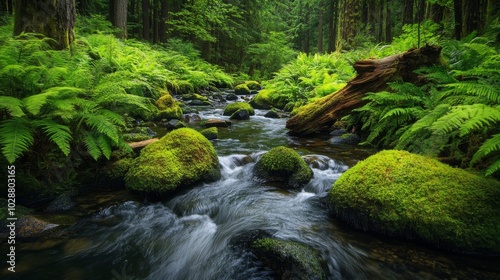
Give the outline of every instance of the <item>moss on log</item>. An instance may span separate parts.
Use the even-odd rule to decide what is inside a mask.
[[[380,59],[369,59],[357,61],[353,66],[357,72],[357,76],[350,81],[345,87],[338,91],[322,98],[301,108],[297,114],[286,122],[286,126],[289,130],[290,135],[304,136],[316,133],[323,130],[329,130],[335,121],[346,115],[354,109],[363,106],[366,102],[361,99],[367,92],[379,92],[387,89],[387,83],[396,80],[401,79],[407,82],[417,83],[420,77],[412,71],[425,66],[439,64],[441,47],[429,46],[425,46],[417,49],[412,49],[402,54],[394,55]]]

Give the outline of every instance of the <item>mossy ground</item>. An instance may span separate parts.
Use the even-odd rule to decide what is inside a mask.
[[[177,189],[178,187],[190,185],[199,181],[214,179],[220,175],[218,159],[217,155],[211,143],[201,133],[189,128],[180,128],[167,134],[158,141],[147,146],[142,150],[140,156],[135,159],[125,177],[126,186],[132,190],[162,194]]]
[[[418,239],[436,246],[454,251],[476,253],[500,254],[500,185],[498,181],[478,176],[461,169],[453,168],[436,160],[402,151],[382,151],[357,164],[342,175],[335,183],[329,194],[328,199],[334,214],[357,228],[405,238]]]
[[[230,116],[237,111],[242,109],[248,111],[249,115],[255,115],[255,112],[253,108],[249,103],[243,102],[233,102],[235,103],[228,104],[225,108],[223,114],[223,115],[228,116]]]
[[[286,182],[290,188],[298,188],[308,183],[313,176],[313,173],[311,169],[298,153],[292,149],[283,146],[279,146],[272,149],[263,155],[257,163],[255,167],[255,171],[257,176],[264,179],[265,181],[274,182]]]

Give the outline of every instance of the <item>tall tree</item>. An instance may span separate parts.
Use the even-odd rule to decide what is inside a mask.
[[[150,1],[148,0],[142,0],[142,35],[143,39],[148,40],[150,39],[150,35],[149,37],[150,31],[150,12],[149,5]]]
[[[40,33],[55,40],[55,48],[60,49],[68,48],[74,40],[75,5],[75,0],[18,0],[15,2],[14,15],[14,35],[16,36],[24,32]]]
[[[454,18],[455,24],[454,28],[455,38],[456,40],[460,40],[462,37],[462,0],[454,0]]]
[[[121,33],[120,33],[119,37],[124,38],[128,37],[127,36],[127,16],[128,0],[114,0],[110,1],[110,6],[112,2],[113,13],[112,20],[112,24],[119,29],[120,29]]]
[[[330,53],[334,51],[335,51],[336,47],[337,35],[338,11],[338,0],[334,0],[332,1],[328,1],[330,2],[329,6],[328,19],[328,47],[327,51]]]
[[[339,31],[340,37],[337,44],[337,50],[348,49],[355,46],[355,38],[359,31],[359,25],[361,21],[361,0],[341,0],[340,8],[339,21]]]
[[[414,23],[413,16],[414,4],[414,0],[406,0],[404,1],[403,2],[403,14],[402,21],[403,25],[406,24],[410,24]]]
[[[318,11],[319,9],[319,13],[318,18],[319,16],[318,23],[318,38],[317,49],[318,53],[323,53],[323,9],[322,4],[324,3],[319,2],[320,5]]]

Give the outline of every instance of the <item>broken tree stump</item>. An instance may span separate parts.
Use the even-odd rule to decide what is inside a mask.
[[[357,76],[350,80],[346,86],[338,91],[322,98],[299,109],[299,113],[294,116],[287,121],[286,126],[290,135],[303,136],[314,134],[319,131],[330,130],[332,126],[337,120],[346,115],[354,109],[359,108],[367,103],[361,99],[366,93],[383,91],[388,88],[388,82],[394,81],[400,79],[406,82],[418,83],[420,77],[412,71],[425,66],[430,66],[439,63],[441,47],[431,46],[427,45],[421,48],[408,50],[404,53],[390,56],[380,59],[368,59],[357,61],[353,66],[357,73]]]

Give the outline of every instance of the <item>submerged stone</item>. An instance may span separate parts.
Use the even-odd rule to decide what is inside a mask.
[[[453,251],[471,253],[500,254],[500,186],[500,182],[475,175],[462,169],[454,168],[430,158],[401,151],[390,150],[380,152],[358,163],[343,174],[335,183],[328,195],[328,201],[334,215],[356,228],[402,238],[419,240],[437,247]]]

